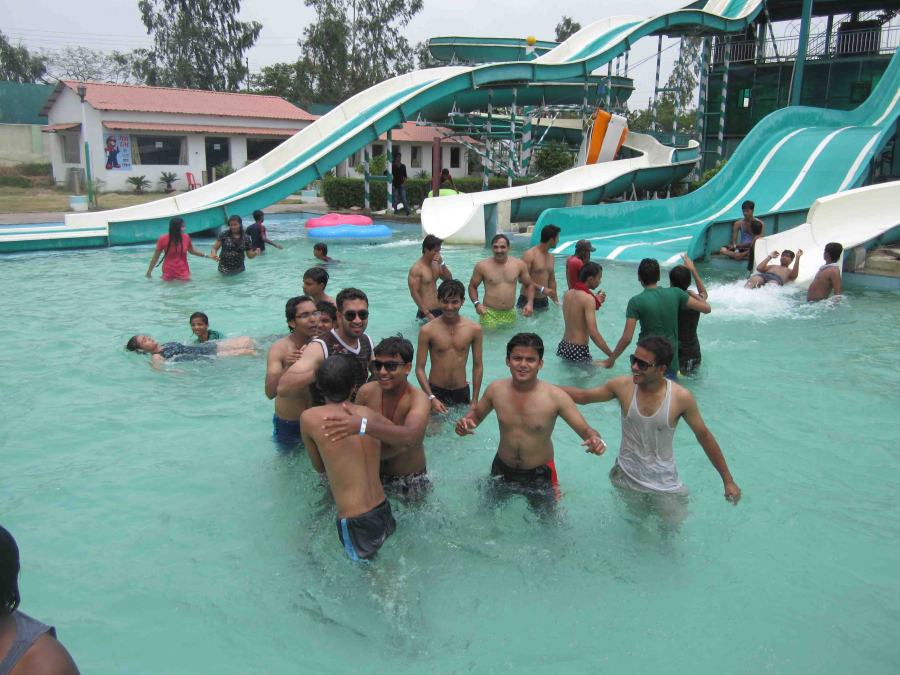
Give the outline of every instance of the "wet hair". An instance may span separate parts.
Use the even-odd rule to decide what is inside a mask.
[[[828,259],[833,262],[837,262],[840,258],[844,250],[843,246],[839,243],[835,242],[827,243],[824,248],[824,252]]]
[[[338,311],[343,313],[343,302],[351,300],[363,300],[368,304],[368,298],[364,292],[356,288],[351,288],[342,289],[335,299]]]
[[[169,227],[169,241],[166,250],[166,256],[172,247],[181,248],[183,245],[183,241],[182,228],[185,224],[183,219],[179,217],[175,217],[170,220]]]
[[[789,255],[792,262],[795,258],[795,254],[793,251],[789,250],[785,249],[787,250],[782,251],[782,255]]]
[[[414,349],[412,343],[400,334],[381,340],[375,347],[373,353],[374,357],[397,355],[402,359],[405,364],[411,363],[414,355]]]
[[[761,235],[763,227],[762,222],[754,219],[751,223],[750,227],[752,234],[757,235]]]
[[[139,339],[138,341],[139,336],[137,335],[132,336],[127,342],[125,346],[126,350],[133,352],[137,351],[141,351],[140,348]]]
[[[333,324],[337,322],[337,310],[336,306],[332,303],[328,301],[323,300],[316,304],[316,309],[318,312],[328,314]]]
[[[15,540],[9,531],[0,526],[0,615],[12,614],[18,607],[21,601],[18,585],[18,576],[20,569],[19,551]]]
[[[428,250],[432,251],[439,247],[443,244],[443,240],[433,235],[428,234],[424,239],[422,245],[422,250],[423,254]]]
[[[441,171],[441,175],[444,176],[449,176],[449,169],[445,168],[444,167]]]
[[[511,247],[510,241],[506,235],[501,233],[494,236],[491,241],[491,246],[499,240],[502,239],[506,241],[508,247]]]
[[[540,242],[545,243],[553,239],[559,235],[562,229],[554,225],[548,225],[542,228],[540,236]]]
[[[669,367],[674,357],[674,350],[671,343],[665,338],[660,336],[649,336],[639,340],[636,346],[647,350],[653,353],[655,357],[656,365],[661,366]]]
[[[353,368],[348,360],[342,356],[332,356],[325,359],[317,368],[315,372],[316,384],[323,395],[329,402],[340,403],[349,399],[355,384]]]
[[[677,265],[670,270],[669,275],[669,279],[671,287],[676,287],[686,291],[689,287],[691,282],[692,276],[687,267],[683,265]]]
[[[261,210],[256,210],[252,212],[253,219],[254,217],[255,222],[259,222],[263,220],[265,213]]]
[[[290,298],[285,305],[285,314],[289,330],[292,333],[294,329],[290,325],[290,321],[295,320],[296,316],[296,309],[298,305],[307,302],[313,303],[313,300],[307,294]]]
[[[539,359],[543,359],[544,349],[544,345],[542,340],[536,333],[518,333],[507,344],[507,358],[510,358],[512,352],[515,347],[528,347],[533,348],[538,352]]]
[[[458,297],[463,301],[465,300],[465,288],[460,280],[451,279],[442,282],[437,290],[437,296],[439,300],[448,299]]]
[[[303,279],[312,279],[315,283],[323,285],[323,288],[326,287],[329,280],[329,273],[321,267],[313,267],[304,272]]]
[[[241,217],[237,215],[233,215],[228,218],[228,223],[229,227],[232,222],[237,222],[240,226],[240,236],[244,236],[244,230]]]
[[[314,251],[321,251],[323,255],[327,256],[328,250],[327,245],[323,243],[316,243],[314,246]]]
[[[638,269],[638,276],[642,284],[646,285],[656,283],[660,280],[660,269],[658,261],[655,259],[645,258],[640,263]]]
[[[751,209],[751,210],[755,209],[755,204],[752,200],[747,200],[742,203],[741,207],[742,211],[744,210]]]
[[[590,261],[584,263],[578,273],[577,278],[578,282],[583,283],[590,277],[593,277],[602,272],[602,266],[597,263]]]
[[[193,321],[195,318],[199,318],[203,320],[207,327],[210,323],[208,317],[205,313],[201,312],[195,312],[190,316],[189,323]]]

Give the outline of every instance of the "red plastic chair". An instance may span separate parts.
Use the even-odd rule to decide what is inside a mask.
[[[200,183],[197,182],[195,176],[191,173],[187,171],[186,176],[188,184],[190,190],[202,187]]]

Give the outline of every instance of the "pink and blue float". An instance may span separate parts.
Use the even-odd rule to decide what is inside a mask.
[[[351,214],[332,214],[306,220],[305,227],[309,230],[315,229],[314,238],[323,241],[352,242],[374,242],[387,240],[391,238],[393,232],[385,225],[377,225],[367,216]]]

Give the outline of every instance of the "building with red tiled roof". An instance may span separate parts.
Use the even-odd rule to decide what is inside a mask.
[[[433,140],[437,138],[441,139],[441,150],[440,167],[449,169],[451,176],[458,178],[469,176],[468,165],[468,153],[472,151],[469,146],[477,147],[483,151],[483,144],[469,137],[446,137],[444,133],[450,133],[448,129],[433,126],[419,125],[414,122],[406,122],[392,131],[392,154],[400,153],[402,162],[406,167],[409,178],[414,178],[420,172],[432,173],[432,156]],[[353,168],[363,161],[363,152],[359,151],[337,166],[337,175],[341,177],[361,177]],[[386,134],[382,134],[378,142],[372,144],[372,157],[386,152]]]
[[[77,91],[80,83],[66,80],[57,85],[41,112],[50,122],[43,130],[51,135],[51,155],[55,178],[59,181],[67,180],[73,170],[84,175],[84,141],[89,143],[91,175],[104,181],[106,190],[127,190],[126,178],[143,175],[152,183],[151,189],[161,189],[161,172],[177,174],[176,189],[188,189],[188,172],[203,185],[211,180],[214,167],[227,162],[237,169],[257,159],[318,118],[279,97],[248,94],[87,82],[83,104]]]

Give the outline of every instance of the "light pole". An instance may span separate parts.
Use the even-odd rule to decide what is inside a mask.
[[[79,82],[76,91],[81,100],[82,132],[84,140],[84,150],[87,188],[88,190],[89,204],[94,204],[95,206],[92,191],[92,180],[89,147],[87,134],[86,115],[85,106],[84,106],[87,89],[84,82]]]

